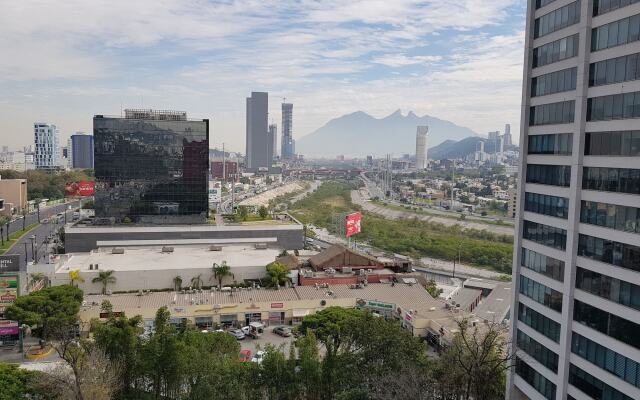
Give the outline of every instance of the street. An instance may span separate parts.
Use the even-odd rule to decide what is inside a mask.
[[[49,219],[49,223],[44,223],[39,226],[20,239],[6,254],[17,254],[21,256],[21,269],[25,270],[27,262],[33,261],[36,254],[39,261],[47,254],[47,245],[43,243],[49,235],[54,233],[60,228],[64,226],[65,219],[63,216],[57,224],[52,219],[55,215],[64,211],[66,212],[66,221],[71,223],[73,211],[80,206],[81,202],[79,200],[50,207],[40,210],[40,220]],[[23,227],[23,218],[19,218],[11,222],[10,227],[10,233],[21,231]],[[30,225],[38,222],[38,217],[37,212],[26,215],[26,221],[24,221],[24,226],[28,227]],[[66,209],[71,206],[71,210]]]

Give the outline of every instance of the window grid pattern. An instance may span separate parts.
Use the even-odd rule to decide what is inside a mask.
[[[640,40],[640,14],[633,16],[609,23],[592,29],[591,51],[595,51],[613,47]]]
[[[574,2],[550,12],[534,20],[534,38],[538,38],[580,22],[580,0]]]
[[[526,164],[526,182],[529,183],[549,185],[566,187],[570,187],[571,170],[571,166],[561,165]]]
[[[542,8],[543,7],[554,2],[555,0],[536,0],[536,9]]]
[[[596,132],[586,133],[585,140],[585,155],[596,156],[640,156],[640,131],[615,131],[611,132]]]
[[[636,80],[640,78],[640,64],[638,63],[639,53],[627,55],[590,64],[589,75],[589,87],[597,86]]]
[[[550,64],[577,56],[579,45],[579,34],[576,34],[554,41],[533,49],[532,60],[532,67],[534,68]]]
[[[576,288],[580,289],[613,302],[639,310],[640,310],[640,286],[615,278],[610,277],[599,273],[578,267],[576,274]]]
[[[593,16],[601,15],[608,12],[630,5],[640,2],[640,0],[594,0],[593,7]]]
[[[573,332],[572,337],[572,353],[576,354],[602,369],[637,387],[640,387],[640,364],[589,339],[577,333]]]
[[[523,224],[523,238],[547,246],[562,250],[566,250],[566,230],[556,227],[537,223],[525,220]]]
[[[583,223],[605,227],[621,231],[633,233],[640,233],[640,208],[588,201],[582,200],[580,220]]]
[[[557,373],[559,356],[558,355],[524,333],[523,331],[517,330],[517,346],[527,354],[555,373]]]
[[[522,247],[521,264],[524,267],[561,282],[564,282],[564,262]]]
[[[601,167],[584,167],[582,185],[582,189],[634,194],[640,194],[640,169],[611,168]]]
[[[516,356],[515,372],[524,380],[547,399],[550,400],[554,400],[556,395],[556,385],[552,382],[548,380],[520,358]]]
[[[575,114],[575,103],[574,99],[569,101],[566,101],[535,106],[530,107],[529,124],[531,126],[535,126],[555,124],[565,124],[574,122]]]
[[[571,363],[569,374],[569,383],[594,399],[603,400],[633,400],[632,398],[622,393],[598,379],[572,364]]]
[[[578,255],[584,257],[635,271],[640,271],[640,247],[586,235],[580,233],[578,248]]]
[[[587,102],[587,121],[605,121],[640,118],[640,92],[633,92],[629,93],[625,93],[589,98]]]
[[[558,312],[562,312],[562,293],[561,293],[525,276],[520,276],[520,282],[519,289],[520,293],[543,305],[552,309]]]
[[[557,343],[559,343],[560,333],[560,324],[543,315],[521,303],[519,303],[518,312],[518,320],[522,322],[543,335]]]
[[[532,78],[531,83],[531,97],[541,96],[574,90],[576,89],[577,75],[577,67],[575,67],[549,73]]]
[[[566,198],[548,195],[526,192],[525,195],[525,211],[566,219],[568,218],[568,199]]]
[[[636,323],[577,300],[574,300],[574,321],[578,322],[602,333],[630,346],[640,349],[640,335],[636,334],[640,331],[640,325]]]
[[[528,136],[528,154],[560,155],[572,155],[572,143],[573,137],[572,133],[561,133],[559,134],[554,134],[532,135]]]

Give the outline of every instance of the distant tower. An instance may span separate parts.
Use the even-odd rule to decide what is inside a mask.
[[[418,126],[416,136],[416,170],[422,170],[426,169],[427,165],[427,140],[428,126]]]
[[[269,125],[269,133],[273,138],[273,158],[275,159],[277,156],[277,124],[274,123]]]
[[[252,92],[250,97],[246,98],[246,168],[252,171],[256,171],[260,169],[268,169],[272,167],[273,153],[271,147],[273,143],[268,127],[268,93],[264,92]]]
[[[36,122],[34,125],[34,134],[35,154],[34,161],[36,169],[53,170],[60,168],[62,155],[60,143],[60,133],[56,125],[40,122]]]
[[[282,132],[281,147],[281,159],[286,160],[291,160],[295,158],[295,144],[292,133],[293,105],[292,103],[282,103],[282,121],[281,128]]]
[[[510,131],[510,124],[506,124],[505,126],[504,137],[504,146],[510,146],[513,144],[512,141],[512,137]]]

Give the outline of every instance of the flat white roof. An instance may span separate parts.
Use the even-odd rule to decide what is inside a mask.
[[[213,263],[220,263],[225,260],[232,268],[252,267],[259,266],[263,267],[274,261],[281,251],[277,249],[256,249],[250,245],[237,245],[233,246],[223,246],[222,251],[210,251],[208,247],[178,246],[174,247],[174,251],[169,253],[162,253],[162,247],[138,248],[125,248],[124,254],[112,254],[111,249],[102,249],[88,253],[72,253],[68,255],[68,260],[63,262],[57,267],[56,272],[65,272],[72,270],[88,271],[91,264],[98,264],[99,270],[130,271],[145,271],[179,269],[211,268]]]
[[[303,230],[303,225],[299,224],[294,221],[281,222],[277,221],[268,221],[267,223],[251,224],[242,225],[238,224],[232,224],[221,226],[211,224],[183,225],[142,226],[138,225],[128,226],[97,226],[75,225],[68,228],[66,233],[128,233],[135,232],[139,233],[146,232],[206,232],[213,231],[226,232],[249,231],[276,231]]]

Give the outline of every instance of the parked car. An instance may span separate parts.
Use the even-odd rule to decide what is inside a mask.
[[[240,351],[240,362],[248,362],[252,361],[252,354],[251,350],[247,349],[244,349]]]
[[[258,363],[256,364],[261,364],[263,361],[266,355],[266,352],[264,351],[257,351],[253,358],[252,357],[251,362]]]
[[[292,332],[290,328],[283,326],[278,326],[273,329],[273,333],[280,336],[285,337],[290,337],[292,334]]]
[[[237,340],[241,340],[245,339],[245,334],[239,329],[231,329],[226,332],[236,338]]]

